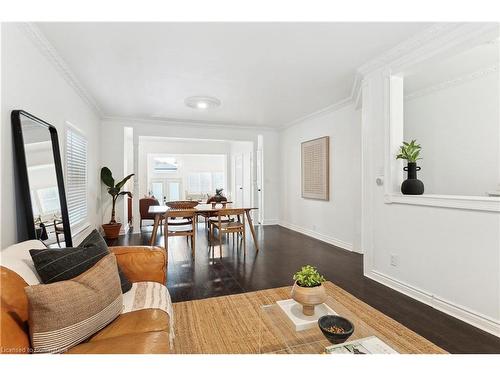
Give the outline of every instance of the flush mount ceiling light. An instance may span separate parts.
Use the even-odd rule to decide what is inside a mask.
[[[186,98],[185,103],[188,107],[196,109],[203,110],[215,108],[219,107],[221,105],[221,101],[218,99],[214,97],[202,96],[194,96]]]

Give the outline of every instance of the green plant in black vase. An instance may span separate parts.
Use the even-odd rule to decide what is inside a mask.
[[[401,188],[401,192],[406,195],[420,195],[424,193],[424,186],[423,182],[417,179],[417,171],[421,170],[421,167],[417,166],[417,161],[422,159],[420,155],[422,149],[421,145],[416,143],[416,139],[409,142],[404,142],[400,147],[399,152],[396,157],[396,159],[401,159],[407,161],[407,166],[402,169],[407,172],[407,179],[402,183]]]

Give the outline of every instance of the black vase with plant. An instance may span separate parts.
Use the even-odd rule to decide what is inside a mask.
[[[407,179],[403,182],[401,186],[401,190],[402,194],[409,195],[422,195],[424,192],[424,185],[422,181],[417,178],[417,173],[422,167],[417,166],[417,160],[423,159],[419,157],[421,149],[420,145],[416,143],[416,140],[412,140],[411,142],[403,142],[403,145],[400,146],[400,151],[396,158],[397,159],[402,159],[407,160],[407,166],[402,169],[407,172]]]

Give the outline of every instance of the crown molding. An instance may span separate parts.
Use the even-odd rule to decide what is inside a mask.
[[[356,71],[350,95],[346,98],[313,113],[303,116],[280,127],[280,131],[286,129],[307,120],[335,111],[348,105],[354,103],[354,108],[359,110],[362,100],[361,90],[364,79],[371,74],[382,69],[389,69],[409,63],[414,63],[415,61],[428,59],[432,55],[440,48],[452,48],[479,38],[486,39],[494,35],[498,36],[499,23],[454,23],[437,23],[427,28],[402,42],[375,58],[360,66]]]
[[[381,55],[358,68],[358,73],[365,77],[383,68],[393,70],[401,69],[409,65],[414,65],[420,61],[424,61],[443,53],[448,53],[455,48],[462,48],[468,45],[486,41],[493,38],[498,38],[499,24],[491,22],[492,23],[437,23],[427,28],[421,32],[406,40]]]
[[[298,118],[280,127],[279,126],[279,130],[284,130],[294,126],[303,122],[307,120],[313,119],[319,117],[328,113],[334,112],[353,103],[352,97],[348,97],[333,104],[311,113],[304,116]]]
[[[319,117],[328,113],[334,112],[340,109],[353,104],[355,109],[359,109],[361,104],[361,90],[363,79],[362,75],[356,72],[353,82],[350,95],[343,99],[319,110],[298,118],[292,121],[287,123],[279,128],[281,130],[287,129],[304,121]]]
[[[459,85],[468,82],[496,73],[500,70],[498,65],[494,65],[474,72],[430,86],[414,91],[405,95],[404,99],[407,101],[415,99],[419,97],[425,96],[435,92]]]
[[[122,123],[133,125],[137,125],[137,123],[145,123],[155,125],[171,126],[180,125],[186,125],[207,128],[221,128],[237,130],[237,129],[246,130],[254,130],[277,131],[280,129],[276,127],[252,125],[247,123],[228,122],[204,121],[188,119],[168,118],[150,118],[138,117],[116,116],[103,116],[102,121]]]
[[[351,90],[350,95],[344,99],[337,102],[322,109],[296,119],[280,127],[281,130],[289,128],[302,122],[328,113],[333,112],[350,104],[354,104],[354,109],[359,109],[362,103],[361,89],[364,78],[372,72],[384,67],[393,61],[398,59],[415,49],[420,47],[428,43],[439,35],[446,33],[461,25],[456,23],[452,24],[444,23],[440,23],[431,26],[414,36],[408,39],[382,54],[359,67],[356,71]]]
[[[375,58],[364,64],[357,69],[358,74],[364,77],[372,72],[384,67],[413,51],[427,44],[438,37],[458,27],[459,23],[437,23],[427,28],[421,32],[409,38]]]
[[[17,24],[21,30],[42,53],[67,82],[75,91],[96,113],[101,118],[103,117],[103,113],[95,100],[80,82],[64,60],[59,54],[55,48],[43,34],[39,28],[33,23],[27,22]]]

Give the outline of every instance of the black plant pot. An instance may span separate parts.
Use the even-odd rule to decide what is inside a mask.
[[[407,180],[403,181],[401,186],[401,190],[402,194],[407,195],[422,195],[424,192],[424,186],[423,182],[417,179],[417,173],[422,167],[417,166],[415,162],[408,162],[408,166],[403,168],[408,174]]]

